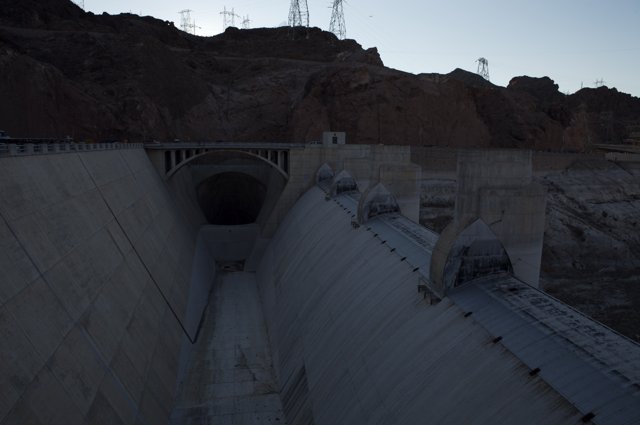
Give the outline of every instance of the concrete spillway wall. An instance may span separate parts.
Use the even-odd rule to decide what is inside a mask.
[[[195,230],[179,212],[143,149],[0,158],[0,339],[0,423],[107,424],[167,424],[172,404],[184,327],[192,337],[198,317],[186,317],[196,238]]]
[[[289,424],[408,424],[535,423],[562,424],[581,423],[581,414],[544,382],[531,378],[529,371],[512,353],[492,341],[494,337],[447,297],[435,306],[425,302],[417,291],[418,273],[363,226],[354,229],[351,215],[332,201],[325,200],[325,192],[313,187],[297,203],[283,222],[264,255],[257,275],[280,383],[283,406]]]
[[[314,164],[325,158],[313,154],[291,171],[300,184],[284,189],[272,224],[282,222],[270,244],[251,249],[260,230],[257,225],[233,229],[210,227],[196,233],[203,219],[188,185],[194,181],[186,171],[166,186],[142,149],[0,158],[0,424],[167,424],[185,352],[195,336],[214,273],[211,257],[232,261],[246,259],[245,272],[255,269],[279,383],[283,407],[288,424],[540,423],[557,424],[587,423],[596,414],[594,423],[629,424],[640,418],[636,393],[638,348],[589,322],[512,279],[483,285],[473,282],[457,288],[439,303],[429,304],[417,290],[433,252],[427,236],[417,246],[419,259],[390,247],[412,231],[411,225],[396,226],[384,241],[374,228],[394,227],[381,216],[357,225],[355,212],[314,187],[298,198]],[[406,173],[395,170],[391,181],[402,181]],[[416,238],[403,240],[404,248],[415,245]],[[349,160],[363,166],[362,176],[369,176],[363,161]]]

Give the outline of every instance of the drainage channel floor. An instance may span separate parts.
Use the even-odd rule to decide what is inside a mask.
[[[224,425],[285,424],[278,388],[272,366],[272,361],[255,277],[254,273],[236,272],[222,272],[217,279],[201,332],[192,352],[186,376],[179,389],[171,420],[171,425]]]

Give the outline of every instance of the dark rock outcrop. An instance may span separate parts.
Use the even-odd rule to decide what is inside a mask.
[[[505,88],[494,85],[475,74],[458,69],[446,75],[432,74],[413,75],[384,67],[376,48],[365,50],[353,40],[338,40],[334,35],[315,28],[285,28],[242,30],[231,28],[216,37],[197,37],[180,31],[170,22],[127,14],[115,16],[86,14],[69,0],[0,0],[0,127],[15,137],[60,137],[66,135],[83,140],[125,139],[134,140],[251,140],[297,142],[317,140],[325,129],[347,131],[349,142],[446,146],[507,147],[583,151],[600,142],[621,143],[629,138],[640,119],[640,99],[610,89],[584,90],[570,96],[559,93],[555,84],[548,78],[517,77]]]

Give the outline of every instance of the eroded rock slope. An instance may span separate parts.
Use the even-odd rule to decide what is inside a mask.
[[[0,0],[0,121],[0,127],[14,137],[61,137],[69,135],[79,140],[214,140],[304,142],[319,139],[322,131],[329,129],[347,131],[349,143],[375,143],[462,147],[525,147],[539,149],[582,151],[599,142],[621,142],[633,135],[640,120],[640,100],[611,89],[585,89],[569,97],[560,93],[549,78],[516,77],[506,88],[494,85],[469,72],[458,69],[446,75],[432,74],[413,75],[385,67],[375,48],[365,50],[353,40],[338,41],[334,35],[314,28],[308,30],[283,28],[240,30],[231,28],[216,37],[196,37],[177,30],[173,23],[129,14],[115,16],[86,14],[69,0]]]

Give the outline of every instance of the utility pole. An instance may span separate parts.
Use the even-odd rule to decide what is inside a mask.
[[[490,81],[489,72],[488,60],[486,58],[482,57],[475,62],[478,62],[477,74],[481,76],[488,81]]]
[[[340,40],[344,40],[346,37],[346,28],[343,9],[343,0],[334,0],[332,8],[332,14],[330,24],[330,32],[333,32]]]
[[[240,16],[235,13],[234,8],[231,9],[231,11],[226,11],[226,5],[221,13],[219,14],[223,16],[223,31],[224,31],[230,26],[235,27],[235,19],[236,17],[240,18]]]
[[[290,27],[309,27],[309,12],[307,0],[291,0],[288,23]]]

